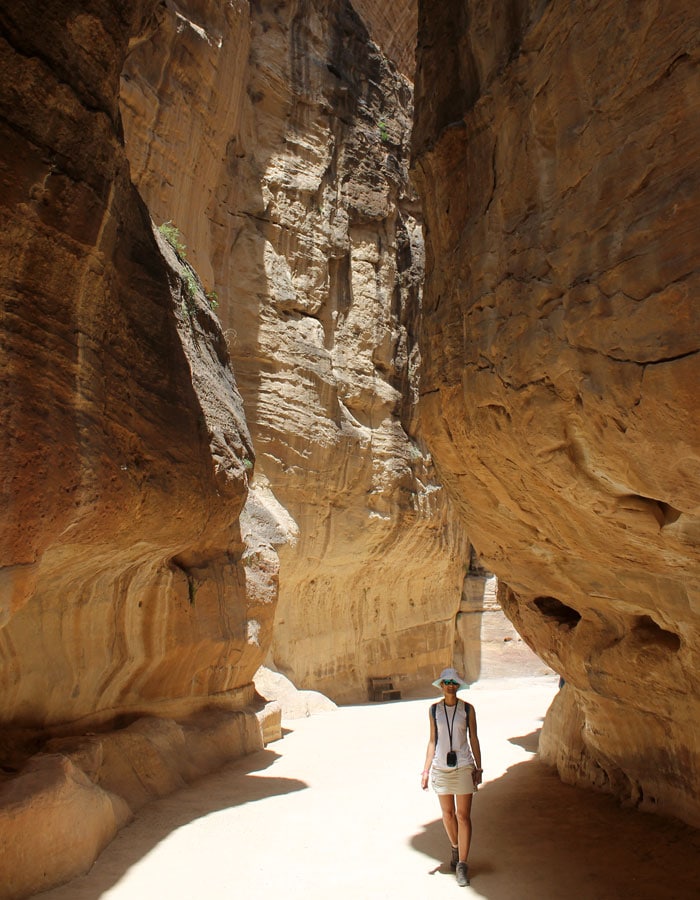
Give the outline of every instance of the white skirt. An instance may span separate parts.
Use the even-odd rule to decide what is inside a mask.
[[[431,770],[431,784],[434,791],[438,794],[451,794],[456,795],[471,794],[476,792],[472,774],[475,768],[471,765],[445,769],[433,766]]]

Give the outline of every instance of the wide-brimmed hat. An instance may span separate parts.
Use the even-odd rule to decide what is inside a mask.
[[[469,688],[469,684],[465,682],[453,667],[444,668],[437,680],[431,683],[437,688],[441,688],[442,681],[451,680],[458,682],[459,686],[458,690]]]

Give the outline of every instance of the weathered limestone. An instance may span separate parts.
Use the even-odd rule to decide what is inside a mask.
[[[543,751],[570,781],[593,784],[700,824],[700,565],[700,436],[696,412],[699,366],[698,229],[700,106],[698,68],[700,17],[695,3],[546,3],[525,0],[503,4],[445,2],[420,6],[414,168],[427,215],[427,275],[423,322],[422,428],[441,475],[457,504],[480,556],[501,581],[503,605],[524,638],[568,683],[545,728]]]
[[[174,220],[208,289],[216,291],[257,454],[256,478],[263,476],[296,525],[296,540],[281,547],[280,593],[270,662],[300,687],[317,689],[338,702],[366,699],[368,676],[391,674],[403,688],[423,683],[450,659],[468,544],[461,525],[456,525],[424,447],[416,441],[419,354],[415,338],[420,314],[423,249],[419,207],[405,170],[411,122],[411,85],[387,63],[349,3],[308,0],[292,3],[182,3],[164,12],[157,32],[134,48],[125,68],[122,93],[126,140],[133,178],[157,220]]]

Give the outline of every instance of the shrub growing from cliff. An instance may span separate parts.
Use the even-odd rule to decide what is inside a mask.
[[[183,241],[182,236],[178,228],[170,220],[161,224],[158,229],[161,234],[181,259],[186,259],[186,246]]]

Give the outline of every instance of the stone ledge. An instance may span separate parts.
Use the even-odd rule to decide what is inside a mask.
[[[0,786],[0,844],[3,848],[0,866],[0,900],[19,900],[65,882],[89,870],[101,851],[144,804],[167,794],[237,758],[261,749],[270,737],[270,729],[280,717],[279,704],[267,704],[261,709],[247,708],[243,710],[205,709],[179,721],[144,716],[120,731],[58,738],[48,742],[42,752],[30,758],[18,775]]]

